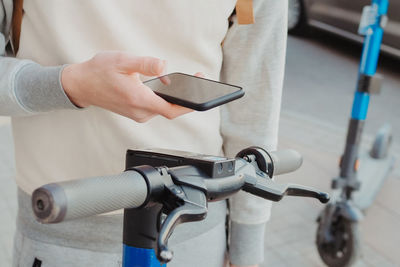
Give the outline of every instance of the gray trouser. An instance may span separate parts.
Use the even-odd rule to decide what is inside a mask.
[[[59,267],[72,266],[98,267],[121,266],[122,258],[122,215],[103,215],[51,225],[43,225],[34,221],[30,204],[30,196],[20,190],[18,191],[19,209],[17,220],[17,231],[15,236],[14,253],[14,266],[31,267],[36,259],[42,262],[41,267],[55,266]],[[181,225],[177,227],[169,242],[171,248],[174,252],[174,259],[167,265],[172,267],[195,266],[220,267],[224,266],[226,259],[225,217],[226,211],[226,205],[224,201],[210,204],[208,216],[205,221]]]

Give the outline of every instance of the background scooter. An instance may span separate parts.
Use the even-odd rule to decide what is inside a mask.
[[[370,94],[379,93],[381,87],[382,77],[376,74],[376,70],[384,28],[387,21],[388,0],[373,0],[371,6],[364,7],[358,34],[365,35],[363,50],[359,67],[359,73],[347,135],[344,153],[340,161],[340,176],[332,180],[332,201],[324,209],[319,216],[316,243],[321,259],[329,266],[350,266],[355,262],[360,253],[360,238],[358,228],[358,223],[363,217],[362,213],[371,205],[384,180],[393,166],[394,158],[388,154],[392,138],[390,125],[386,124],[378,132],[370,151],[360,151],[362,133],[368,109]]]

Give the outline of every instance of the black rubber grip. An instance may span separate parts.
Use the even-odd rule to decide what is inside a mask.
[[[148,189],[145,181],[141,174],[135,171],[127,171],[117,175],[87,178],[64,182],[48,184],[41,187],[35,190],[32,195],[32,207],[37,220],[42,223],[55,223],[67,220],[95,215],[125,208],[133,208],[141,206],[146,200]]]
[[[294,150],[288,149],[284,149],[286,150],[282,150],[271,152],[269,153],[272,159],[273,163],[273,174],[274,176],[287,173],[292,172],[298,169],[302,164],[303,160],[301,154]]]

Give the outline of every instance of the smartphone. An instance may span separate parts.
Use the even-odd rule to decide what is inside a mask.
[[[204,111],[221,105],[242,97],[245,94],[241,87],[234,85],[227,84],[212,80],[181,73],[172,73],[167,75],[146,81],[144,84],[153,90],[158,95],[169,102],[175,104],[199,111]]]

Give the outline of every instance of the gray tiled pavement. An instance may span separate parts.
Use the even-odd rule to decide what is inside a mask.
[[[287,198],[279,203],[274,204],[272,218],[268,225],[266,232],[265,262],[261,267],[274,266],[324,266],[317,254],[314,244],[316,226],[315,219],[322,206],[315,200]],[[291,182],[313,186],[327,190],[329,189],[329,179],[337,174],[336,161],[342,149],[344,130],[322,125],[287,112],[283,112],[281,121],[280,146],[294,148],[303,154],[304,158],[303,167],[295,173],[278,177],[277,180],[281,182]],[[365,219],[361,224],[361,230],[363,238],[363,256],[356,266],[378,266],[383,267],[400,266],[400,256],[398,252],[398,245],[400,241],[400,236],[397,228],[400,221],[399,195],[396,189],[400,189],[400,178],[395,170],[385,183],[373,206],[369,210]],[[12,241],[16,209],[15,194],[15,184],[12,178],[14,170],[12,160],[13,156],[9,126],[0,123],[0,211],[1,215],[0,238],[0,258],[1,266],[11,266]]]

